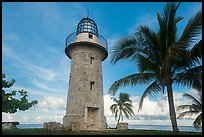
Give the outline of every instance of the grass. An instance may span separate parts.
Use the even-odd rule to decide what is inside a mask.
[[[2,130],[2,135],[172,135],[173,133],[172,131],[168,131],[154,130],[139,130],[135,129],[121,130],[112,130],[108,131],[94,132],[83,132],[65,131],[52,131],[40,128],[31,128],[29,129],[12,129]],[[202,133],[200,132],[184,132],[180,131],[180,134],[183,135],[202,135]]]

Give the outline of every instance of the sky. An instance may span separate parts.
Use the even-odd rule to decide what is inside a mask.
[[[16,79],[16,83],[7,91],[24,89],[28,92],[28,100],[38,100],[38,104],[26,111],[19,111],[14,114],[2,113],[2,121],[18,121],[22,124],[40,124],[53,121],[62,123],[65,112],[68,89],[68,85],[71,61],[65,54],[65,40],[68,35],[76,31],[76,27],[80,20],[87,16],[87,10],[89,14],[88,16],[95,21],[99,29],[99,34],[103,36],[108,42],[108,58],[102,62],[103,81],[104,111],[108,124],[116,124],[114,116],[109,109],[113,102],[110,98],[111,97],[108,93],[108,88],[117,80],[125,76],[138,72],[137,66],[132,62],[125,60],[120,61],[114,65],[110,63],[111,49],[118,40],[134,33],[139,25],[148,25],[152,30],[157,31],[158,27],[156,15],[157,11],[161,14],[166,3],[164,2],[2,2],[2,73],[6,73],[6,80]],[[139,102],[143,92],[148,85],[139,85],[134,87],[125,87],[119,88],[118,93],[114,96],[117,98],[120,92],[128,93],[131,97],[133,104],[134,116],[123,120],[129,124],[142,125],[171,125],[169,116],[167,94],[158,94],[152,97],[148,96],[145,100],[141,111],[137,111]],[[181,16],[185,18],[178,23],[178,36],[182,33],[183,29],[191,17],[196,14],[198,10],[202,8],[202,2],[182,2],[177,11],[177,16]],[[175,106],[183,104],[190,103],[187,99],[183,97],[183,93],[189,93],[196,96],[196,91],[188,88],[173,85]],[[194,116],[176,120],[179,126],[192,126]],[[180,112],[176,111],[177,117]]]

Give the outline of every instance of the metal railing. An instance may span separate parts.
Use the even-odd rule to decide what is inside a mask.
[[[72,33],[66,38],[66,46],[67,46],[72,43],[76,42],[76,32]],[[107,50],[108,46],[108,44],[104,37],[100,35],[98,35],[98,44],[103,47]]]

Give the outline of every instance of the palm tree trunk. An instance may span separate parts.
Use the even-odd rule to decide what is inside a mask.
[[[172,85],[168,84],[170,85],[167,85],[167,89],[168,99],[169,107],[170,117],[172,125],[174,135],[175,134],[179,134],[179,130],[177,125],[176,116],[174,104],[173,96]]]
[[[119,117],[116,125],[116,129],[117,127],[119,122],[122,115],[122,112],[120,108]]]
[[[117,122],[117,126],[120,120],[120,114]]]

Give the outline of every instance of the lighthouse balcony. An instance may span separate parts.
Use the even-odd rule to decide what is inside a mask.
[[[72,43],[81,42],[89,42],[94,43],[102,47],[106,50],[107,50],[108,46],[108,44],[104,37],[98,34],[98,36],[95,35],[89,32],[90,33],[86,32],[78,34],[75,32],[71,34],[66,38],[66,47],[69,47],[67,46],[74,44]]]

